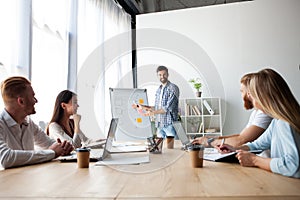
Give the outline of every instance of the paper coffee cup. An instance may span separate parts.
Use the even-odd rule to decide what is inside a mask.
[[[174,147],[174,136],[167,136],[166,138],[167,148],[169,149],[173,149]]]
[[[78,168],[89,168],[90,153],[90,149],[86,148],[78,148],[76,149],[77,157],[77,162]]]
[[[203,167],[203,161],[204,147],[201,145],[192,145],[192,146],[188,148],[189,153],[191,162],[191,166],[194,168],[199,168]]]

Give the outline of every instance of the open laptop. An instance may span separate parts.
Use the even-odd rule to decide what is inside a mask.
[[[174,127],[178,137],[182,143],[183,147],[184,150],[185,148],[185,150],[190,146],[192,145],[190,140],[187,135],[180,121],[174,121],[173,123],[173,127]]]
[[[112,118],[114,119],[111,119],[109,130],[107,136],[106,143],[105,141],[104,149],[91,149],[90,154],[90,161],[93,162],[98,162],[96,161],[103,160],[101,161],[112,159],[111,153],[112,154],[121,154],[124,156],[119,156],[120,158],[126,158],[125,153],[131,154],[129,153],[135,153],[142,152],[147,153],[148,157],[148,163],[149,161],[149,157],[146,146],[131,146],[115,147],[113,146],[113,142],[117,128],[118,124],[118,119],[116,118]],[[77,157],[76,152],[75,152],[70,155],[66,156],[61,156],[57,159],[61,161],[62,162],[75,162],[77,161]],[[114,156],[115,161],[118,156],[115,156]],[[131,156],[130,154],[128,157]],[[146,161],[146,159],[143,160]]]
[[[109,130],[104,148],[103,153],[96,165],[100,165],[127,164],[137,164],[150,162],[149,153],[147,150],[146,146],[137,146],[133,145],[133,146],[114,147],[113,145],[113,141],[115,137],[115,134],[117,129],[118,119],[114,118],[111,121],[111,122]]]

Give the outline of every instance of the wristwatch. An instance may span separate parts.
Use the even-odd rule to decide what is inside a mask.
[[[212,147],[211,143],[216,139],[214,138],[208,138],[207,141],[209,147]]]

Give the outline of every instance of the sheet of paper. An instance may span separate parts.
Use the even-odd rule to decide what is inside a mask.
[[[145,151],[147,150],[147,146],[119,146],[117,147],[113,147],[111,151],[112,152],[132,152]]]
[[[106,158],[105,160],[96,162],[95,164],[96,166],[111,165],[128,165],[145,163],[149,163],[150,161],[149,153],[147,152],[145,153],[135,153],[117,154],[112,154],[110,158]]]

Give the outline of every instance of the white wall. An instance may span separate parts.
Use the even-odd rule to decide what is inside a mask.
[[[157,40],[161,43],[169,40],[171,47],[168,52],[181,59],[168,58],[165,53],[159,53],[165,47],[155,47],[157,53],[153,56],[145,51],[138,50],[138,66],[140,70],[144,66],[152,64],[166,64],[169,68],[173,69],[178,67],[186,73],[193,71],[192,73],[186,75],[183,73],[179,72],[179,76],[183,76],[186,81],[189,77],[200,76],[206,84],[206,96],[212,95],[219,96],[224,99],[223,110],[226,114],[224,129],[224,134],[229,134],[239,132],[247,122],[249,115],[243,108],[239,90],[240,85],[239,82],[241,76],[246,73],[255,71],[267,67],[271,67],[281,73],[290,86],[299,102],[300,96],[300,22],[300,1],[296,0],[256,0],[250,2],[238,3],[204,7],[157,13],[141,15],[137,15],[137,28],[139,32],[146,28],[159,29],[164,29],[179,35],[170,38],[153,34],[149,35],[138,32],[137,36],[138,42],[138,49],[141,42],[152,40]],[[184,49],[184,56],[178,55],[178,51],[171,52],[176,46],[180,49]],[[194,65],[190,61],[197,57],[199,65]],[[191,63],[192,67],[177,60],[185,60],[185,63]],[[191,45],[186,41],[195,43],[198,47]],[[215,87],[213,80],[214,78],[219,86]],[[180,97],[190,96],[182,92]],[[184,86],[181,90],[191,89]],[[155,76],[155,67],[151,76]],[[193,72],[198,69],[198,75]],[[181,43],[181,36],[185,42]],[[195,54],[196,48],[199,55]],[[170,74],[170,79],[172,80],[172,74]],[[191,58],[186,55],[193,55]],[[202,64],[200,60],[205,60]],[[215,72],[213,68],[217,68]],[[175,83],[177,79],[173,79]]]

